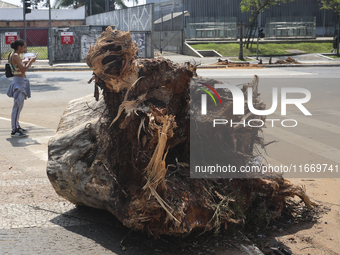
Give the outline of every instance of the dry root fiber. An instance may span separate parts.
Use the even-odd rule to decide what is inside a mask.
[[[106,116],[107,121],[101,125],[101,132],[96,138],[96,156],[107,161],[106,169],[112,178],[104,181],[110,185],[110,200],[101,203],[101,207],[110,211],[127,226],[135,230],[144,230],[157,237],[162,234],[175,235],[187,234],[196,230],[208,230],[226,228],[230,224],[245,222],[244,214],[256,195],[261,194],[267,210],[271,209],[279,214],[287,196],[299,195],[308,207],[313,205],[301,188],[297,187],[280,177],[268,179],[193,179],[189,178],[190,148],[190,117],[189,113],[190,99],[189,91],[190,87],[198,89],[200,82],[214,85],[219,81],[204,79],[196,76],[196,66],[190,64],[180,65],[163,58],[153,59],[136,59],[137,46],[131,40],[129,32],[117,31],[108,27],[91,49],[86,59],[89,66],[93,69],[96,87],[101,87],[107,109]],[[240,126],[234,126],[228,130],[226,141],[230,149],[225,152],[229,160],[241,165],[254,157],[253,148],[258,143],[264,145],[263,140],[258,135],[260,129],[251,129]],[[243,85],[245,96],[247,86],[253,86],[253,96],[258,109],[265,109],[265,104],[257,97],[258,76],[252,83]],[[224,116],[232,118],[232,99],[220,109]],[[81,201],[77,200],[77,204],[91,205],[89,196],[88,200]],[[208,119],[192,115],[199,121],[208,123]],[[231,95],[226,91],[220,96],[231,99]],[[263,118],[247,114],[243,118]],[[63,197],[70,197],[67,193],[63,191]]]
[[[107,86],[113,91],[118,92],[122,89],[130,86],[132,82],[136,79],[136,67],[134,63],[138,49],[136,42],[132,41],[131,38],[130,33],[117,30],[113,30],[109,26],[101,35],[98,39],[94,47],[90,46],[90,49],[86,57],[87,64],[92,68],[95,75],[103,81],[105,81]]]
[[[224,59],[218,59],[218,62],[210,65],[215,66],[224,66],[228,68],[261,68],[262,66],[262,60],[257,64],[252,64],[248,62],[242,61],[235,61],[231,62],[227,59],[223,60]]]

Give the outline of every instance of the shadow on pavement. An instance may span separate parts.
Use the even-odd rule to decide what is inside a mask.
[[[78,79],[68,78],[57,76],[59,77],[48,78],[47,77],[46,82],[50,83],[57,82],[75,82],[80,81],[83,79]]]
[[[59,90],[61,89],[57,87],[52,85],[44,84],[39,85],[35,85],[31,83],[31,91],[34,92],[41,92],[54,91]],[[0,94],[6,94],[7,92],[7,90],[10,84],[10,81],[8,84],[4,85],[3,86],[0,82]]]
[[[267,254],[293,254],[288,245],[278,242],[275,238],[283,236],[292,235],[302,230],[306,230],[312,228],[316,222],[311,214],[307,221],[292,221],[285,217],[280,217],[263,229],[246,229],[239,226],[230,225],[227,229],[216,235],[212,232],[208,232],[201,234],[203,230],[198,233],[194,233],[186,237],[162,236],[156,240],[153,236],[149,236],[147,231],[143,232],[135,232],[126,227],[110,213],[106,211],[87,207],[77,207],[52,219],[51,222],[62,227],[66,230],[81,236],[92,240],[108,250],[117,254],[138,255],[140,254],[161,255],[198,254],[233,255],[248,254],[239,249],[242,245],[248,247],[254,244]],[[67,218],[68,224],[63,224]],[[294,238],[290,241],[294,242]]]
[[[45,83],[37,84],[33,82],[30,79],[31,87],[31,91],[34,92],[43,92],[60,90],[60,88],[54,85],[52,82],[48,83],[49,82]],[[7,79],[6,77],[6,80],[2,78],[0,78],[0,94],[6,94],[7,92],[7,90],[12,81],[12,79]]]
[[[38,141],[28,137],[24,138],[6,138],[7,141],[10,142],[13,147],[23,147],[33,145],[38,145],[42,144],[38,142]]]
[[[163,239],[155,239],[151,236],[149,237],[147,233],[135,232],[124,226],[110,213],[106,211],[87,207],[77,207],[51,220],[52,223],[59,225],[67,230],[92,240],[99,244],[106,249],[118,254],[132,254],[136,255],[143,254],[176,254],[182,250],[177,248],[176,249],[176,244],[170,243]],[[66,226],[62,223],[65,222],[65,218],[68,218],[69,226]],[[77,222],[82,225],[76,225],[78,223],[71,223],[73,222]]]
[[[211,232],[207,232],[201,235],[202,232],[193,234],[187,237],[182,237],[162,236],[157,239],[148,235],[147,231],[143,232],[135,232],[126,227],[110,213],[106,211],[87,207],[78,207],[52,219],[51,222],[62,227],[66,230],[92,240],[96,243],[100,244],[104,248],[117,254],[136,255],[146,254],[151,255],[175,255],[182,254],[189,255],[194,254],[237,255],[246,254],[238,248],[237,243],[243,242],[238,234],[238,230],[229,229],[227,233],[216,236]],[[62,223],[68,217],[68,226]]]
[[[56,84],[63,83],[77,82],[81,81],[81,79],[77,79],[61,77],[56,74],[56,76],[52,78],[49,78],[43,79],[43,76],[39,74],[29,73],[26,77],[30,79],[31,88],[32,92],[44,92],[60,90],[60,88]],[[13,79],[11,78],[7,78],[3,75],[2,77],[0,74],[0,94],[6,94],[7,90]]]
[[[60,90],[60,88],[52,85],[47,84],[43,84],[35,85],[31,83],[31,91],[34,92],[42,92],[55,91]]]

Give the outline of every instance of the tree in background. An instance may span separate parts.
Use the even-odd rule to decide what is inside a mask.
[[[113,11],[118,7],[123,8],[121,9],[127,8],[127,7],[124,0],[91,0],[92,10],[92,15],[99,14],[105,12],[105,6],[108,1],[109,8],[109,11]],[[90,15],[90,0],[56,0],[54,4],[53,8],[57,8],[68,7],[78,8],[85,5],[86,9],[87,15]],[[138,0],[131,0],[133,1],[137,3],[138,3]],[[42,0],[38,0],[36,1],[40,1]]]
[[[337,56],[339,56],[339,45],[340,27],[340,0],[318,0],[320,1],[322,5],[321,9],[330,9],[337,13],[337,28],[334,34],[334,37],[337,36],[336,40],[337,50]]]
[[[42,6],[44,7],[48,7],[48,0],[31,0],[31,5],[32,9],[38,9],[40,3],[44,3],[43,4]],[[22,4],[24,1],[25,0],[21,0]]]
[[[250,12],[251,16],[250,21],[251,23],[247,40],[246,48],[248,49],[251,36],[259,14],[271,6],[273,6],[279,3],[285,3],[288,1],[286,0],[241,0],[240,7],[241,11],[244,12]]]

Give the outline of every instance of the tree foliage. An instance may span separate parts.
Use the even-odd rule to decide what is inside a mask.
[[[318,0],[320,1],[322,5],[321,9],[329,9],[334,10],[334,11],[339,13],[340,11],[340,0]]]
[[[56,8],[69,7],[78,8],[85,5],[86,7],[87,13],[89,16],[90,10],[90,0],[56,0],[53,7]],[[105,3],[107,0],[91,0],[92,10],[92,15],[97,14],[105,12]],[[109,11],[113,11],[118,7],[122,8],[127,8],[127,7],[124,0],[108,0],[109,3]],[[131,0],[133,1],[137,3],[138,3],[138,0]]]
[[[266,9],[270,8],[270,6],[272,6],[276,5],[280,3],[285,3],[288,1],[286,0],[241,0],[240,7],[241,11],[244,12],[250,12],[251,15],[250,20],[251,23],[248,36],[246,49],[247,47],[248,49],[250,40],[258,15]],[[294,0],[289,0],[292,1]]]
[[[42,6],[44,7],[48,7],[48,0],[31,0],[31,5],[32,9],[38,9],[39,5],[41,4],[39,3],[43,3]],[[24,3],[24,0],[21,0],[22,4]]]
[[[273,6],[280,3],[285,3],[288,1],[286,0],[242,0],[240,4],[240,8],[242,12],[250,12],[252,16],[251,19],[251,21],[255,19],[258,15],[258,14],[271,6]]]
[[[333,39],[337,41],[335,41],[335,45],[337,56],[340,56],[339,46],[340,30],[340,0],[318,0],[320,1],[322,5],[321,9],[330,9],[336,12],[337,14],[337,29],[335,29],[335,35],[338,35]]]

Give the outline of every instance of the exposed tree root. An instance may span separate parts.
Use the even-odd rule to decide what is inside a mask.
[[[91,172],[94,177],[85,185],[87,190],[80,192],[81,182],[75,180],[83,178],[68,169],[63,169],[63,176],[59,176],[59,172],[49,168],[49,177],[56,191],[74,203],[92,206],[108,210],[127,226],[135,230],[144,230],[157,237],[163,234],[174,235],[187,234],[197,230],[217,230],[222,226],[226,229],[229,224],[239,224],[247,221],[244,216],[249,206],[259,193],[268,210],[272,210],[278,215],[282,210],[286,197],[298,195],[309,207],[314,205],[302,189],[293,185],[279,176],[269,176],[265,178],[239,179],[194,179],[189,177],[190,151],[190,141],[200,147],[200,138],[190,133],[190,118],[195,118],[196,122],[210,124],[211,115],[189,114],[190,102],[189,89],[193,91],[193,97],[200,96],[199,88],[203,83],[211,85],[219,82],[215,80],[205,79],[196,76],[196,66],[190,64],[178,65],[164,58],[136,60],[137,46],[131,40],[129,32],[116,31],[108,27],[91,49],[86,59],[89,66],[93,69],[96,86],[102,89],[103,99],[97,94],[97,99],[105,101],[106,113],[98,123],[98,130],[94,144],[86,155],[91,155],[99,160],[88,163],[88,172],[80,171],[85,174]],[[226,144],[224,153],[229,162],[239,166],[246,164],[255,157],[254,148],[255,144],[265,145],[258,135],[260,128],[253,128],[236,125],[227,129],[223,138]],[[239,121],[251,118],[265,121],[264,117],[251,114],[245,101],[246,115],[238,117],[232,115],[233,102],[230,92],[225,90],[220,95],[225,104],[219,108],[207,108],[209,112]],[[265,104],[260,100],[258,92],[259,79],[256,75],[251,83],[243,85],[242,90],[246,98],[248,86],[252,88],[253,104],[256,109],[265,109]],[[222,139],[216,134],[206,134],[211,136],[212,145],[215,139]],[[274,209],[268,207],[269,203],[276,205]],[[82,161],[91,156],[81,156]],[[55,145],[51,144],[51,156],[53,149]],[[54,157],[57,162],[62,157]],[[90,195],[80,195],[86,192]]]

